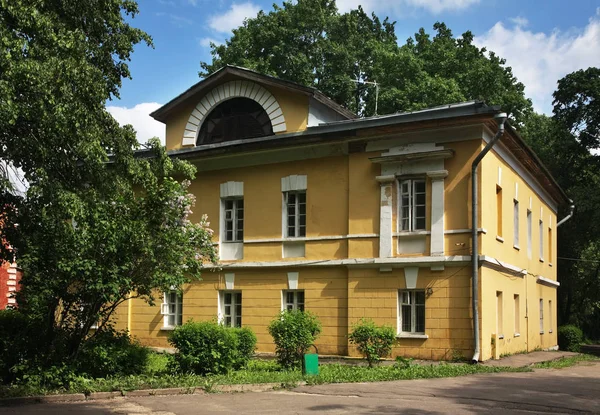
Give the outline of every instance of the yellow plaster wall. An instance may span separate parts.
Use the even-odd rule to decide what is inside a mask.
[[[322,332],[316,344],[321,354],[345,355],[347,351],[347,274],[345,268],[311,269],[246,270],[235,272],[234,289],[242,292],[242,325],[253,329],[258,339],[258,352],[274,352],[274,345],[267,329],[269,323],[282,309],[282,291],[288,288],[287,272],[299,272],[298,288],[305,291],[305,309],[316,314],[322,324]],[[184,288],[183,303],[183,321],[193,320],[200,321],[216,319],[218,311],[218,292],[225,289],[224,273],[204,272],[202,281],[192,283]],[[166,338],[169,332],[162,330],[163,320],[159,305],[152,307],[139,300],[134,300],[134,320],[132,326],[132,334],[149,346],[168,347]]]
[[[309,98],[308,97],[297,93],[289,92],[284,89],[262,84],[275,98],[279,104],[285,119],[287,129],[284,133],[303,131],[307,127]],[[166,144],[167,150],[175,150],[181,148],[182,140],[186,125],[192,112],[201,99],[203,95],[197,95],[181,103],[177,111],[170,114],[166,122]],[[214,85],[214,88],[221,84],[234,80],[243,79],[235,76],[224,77],[219,83]]]
[[[468,267],[446,267],[444,271],[432,271],[428,268],[419,268],[416,289],[431,289],[431,294],[426,298],[425,309],[425,329],[428,339],[399,339],[392,353],[392,357],[399,356],[436,360],[449,359],[459,354],[468,358],[473,349],[470,304],[470,276]],[[348,310],[350,327],[362,318],[370,318],[378,324],[386,324],[397,330],[398,316],[398,290],[406,288],[404,273],[403,269],[394,269],[390,272],[381,272],[377,269],[350,269],[348,275]],[[359,356],[357,350],[352,346],[349,351],[351,356]]]
[[[481,295],[480,301],[481,319],[481,359],[485,360],[504,355],[550,348],[557,345],[556,300],[556,288],[545,286],[537,283],[534,276],[517,277],[484,267],[480,269]],[[497,333],[497,292],[502,292],[503,301],[502,328],[501,333]],[[519,295],[520,306],[519,308],[520,336],[515,336],[515,314],[514,297],[515,293]],[[544,334],[540,333],[539,299],[543,299],[544,309]],[[550,310],[549,301],[552,301],[552,310]],[[504,335],[503,339],[498,338],[500,334]]]
[[[556,280],[556,214],[551,209],[516,172],[492,150],[482,161],[481,178],[481,209],[483,213],[481,219],[482,226],[487,230],[487,234],[482,236],[481,253],[493,257],[520,268],[526,269],[533,274]],[[497,220],[496,187],[498,180],[498,167],[502,169],[501,179],[502,195],[502,231],[503,243],[497,239]],[[513,223],[513,201],[515,197],[515,183],[518,183],[519,219],[519,249],[515,248],[513,244],[514,228]],[[527,213],[530,197],[532,201],[532,242],[531,259],[527,255]],[[544,236],[544,262],[539,260],[539,231],[540,209],[543,208]],[[552,258],[548,258],[548,228],[551,222],[553,232],[552,249]]]

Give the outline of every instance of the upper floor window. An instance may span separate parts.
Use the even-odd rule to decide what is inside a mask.
[[[400,181],[400,230],[405,231],[425,230],[426,222],[426,185],[424,179],[408,179]]]
[[[285,237],[306,237],[306,191],[289,191],[284,192],[285,214]]]
[[[270,118],[262,106],[253,100],[248,98],[232,98],[216,106],[205,119],[201,126],[196,145],[216,143],[241,139],[258,137],[272,135],[273,131]]]
[[[223,242],[243,242],[244,202],[242,198],[238,198],[236,199],[227,199],[223,200],[224,226]]]

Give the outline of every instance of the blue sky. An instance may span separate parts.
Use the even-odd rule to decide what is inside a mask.
[[[528,97],[532,98],[537,111],[551,113],[551,95],[558,79],[575,70],[600,65],[600,0],[594,0],[397,0],[337,0],[338,9],[347,11],[361,4],[365,10],[374,12],[382,18],[387,16],[396,21],[396,33],[401,44],[422,26],[430,33],[435,21],[444,21],[458,35],[471,29],[478,45],[487,47],[505,58],[519,80],[525,84]],[[133,21],[134,25],[148,32],[154,39],[154,49],[141,45],[137,46],[130,65],[133,80],[124,80],[120,99],[107,103],[107,108],[120,123],[132,123],[138,132],[138,138],[144,142],[153,135],[164,138],[164,126],[148,117],[149,113],[198,81],[199,62],[210,60],[209,41],[222,42],[230,36],[232,28],[239,26],[245,18],[253,17],[260,9],[271,11],[273,1],[250,0],[139,0],[140,13]]]

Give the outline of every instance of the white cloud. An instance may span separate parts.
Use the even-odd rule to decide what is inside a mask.
[[[220,45],[224,42],[209,37],[205,37],[198,40],[199,45],[203,47],[209,47],[211,43],[213,43],[217,45]]]
[[[484,46],[507,60],[506,64],[512,68],[515,75],[525,86],[525,93],[533,101],[535,109],[548,114],[552,112],[552,94],[556,88],[557,81],[569,73],[592,66],[600,66],[600,7],[596,15],[589,19],[588,24],[583,28],[561,31],[557,29],[550,33],[539,32],[535,33],[529,30],[524,30],[521,24],[517,23],[514,27],[507,27],[501,22],[496,23],[489,31],[480,36],[476,37],[475,42],[479,47]]]
[[[352,9],[356,9],[360,4],[367,13],[371,11],[386,12],[401,15],[415,10],[422,9],[433,14],[439,14],[443,12],[463,10],[475,4],[479,3],[480,0],[390,0],[386,1],[370,0],[337,0],[336,4],[340,12],[346,12]]]
[[[151,103],[145,103],[137,104],[132,108],[113,106],[107,106],[108,111],[117,121],[121,125],[131,124],[137,132],[137,138],[140,143],[146,143],[151,137],[158,137],[163,145],[165,144],[165,125],[153,119],[149,114],[163,105],[153,102]]]
[[[224,13],[210,17],[208,23],[213,30],[223,33],[229,33],[234,29],[242,25],[245,19],[255,17],[261,9],[259,6],[249,1],[244,3],[235,3]]]
[[[517,26],[525,27],[526,26],[530,23],[529,22],[527,18],[520,16],[518,16],[508,19],[512,22]]]

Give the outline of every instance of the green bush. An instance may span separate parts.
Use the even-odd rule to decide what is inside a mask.
[[[295,311],[283,311],[269,325],[268,330],[274,340],[276,351],[278,361],[282,367],[287,368],[300,367],[304,354],[314,343],[321,331],[321,325],[317,317],[310,313],[311,312]]]
[[[4,382],[9,382],[13,380],[15,370],[15,366],[20,365],[26,357],[28,346],[31,346],[27,340],[26,331],[28,326],[28,322],[25,316],[18,311],[10,310],[2,310],[0,313],[0,379]]]
[[[233,328],[231,329],[237,338],[237,355],[234,364],[234,369],[238,369],[246,367],[248,363],[253,356],[256,349],[257,338],[253,331],[249,328],[245,327],[243,328]]]
[[[380,359],[390,354],[393,345],[396,339],[395,331],[392,327],[386,326],[378,326],[371,320],[361,319],[353,328],[353,330],[349,336],[350,343],[355,344],[357,348],[365,357],[370,367],[372,367],[373,363],[377,363]]]
[[[574,325],[565,325],[558,328],[558,342],[560,349],[573,352],[580,352],[580,346],[584,339],[583,333],[581,329]]]
[[[204,375],[209,374],[225,374],[233,368],[238,358],[238,337],[232,329],[224,327],[213,320],[212,322],[189,322],[176,328],[169,336],[169,343],[179,350],[174,356],[173,362],[175,371]]]
[[[148,348],[143,346],[136,340],[132,339],[126,331],[116,331],[111,328],[106,329],[97,333],[89,339],[85,340],[81,347],[75,363],[76,371],[81,374],[94,378],[103,378],[108,376],[121,375],[135,375],[143,373],[147,366],[150,352]]]

